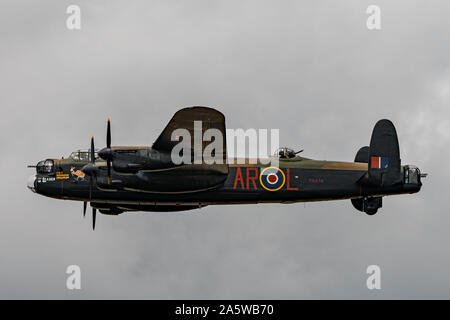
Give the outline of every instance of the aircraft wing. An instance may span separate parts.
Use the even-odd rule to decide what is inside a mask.
[[[224,115],[220,112],[212,108],[195,106],[182,109],[176,112],[163,131],[151,147],[154,149],[163,152],[171,152],[174,146],[180,142],[178,140],[172,141],[172,134],[177,129],[184,129],[189,132],[191,139],[191,147],[193,151],[195,143],[194,138],[201,139],[202,151],[211,141],[203,141],[203,134],[209,129],[216,129],[220,131],[222,135],[223,154],[222,154],[224,162],[226,161],[226,142],[225,119]]]

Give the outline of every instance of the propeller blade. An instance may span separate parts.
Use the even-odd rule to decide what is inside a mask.
[[[96,216],[96,210],[94,207],[92,210],[93,226],[93,230],[95,230]]]
[[[91,163],[95,163],[95,155],[94,142],[94,138],[95,137],[91,136],[91,151],[90,149],[91,153],[90,157],[91,159]]]
[[[109,151],[111,147],[111,127],[110,118],[108,118],[107,123],[107,131],[106,144]],[[108,177],[107,180],[109,185],[111,181],[111,162],[109,158],[107,161],[107,170]]]
[[[111,148],[111,129],[110,118],[108,118],[107,125],[107,147],[108,149]]]
[[[83,203],[83,217],[85,217],[86,213],[87,206],[87,202],[85,200]]]
[[[97,167],[96,169],[95,164],[95,151],[94,138],[95,137],[91,136],[90,158],[90,163],[87,164],[83,166],[82,171],[83,172],[90,177],[89,186],[89,200],[92,200],[92,189],[94,181],[94,177],[96,174]]]

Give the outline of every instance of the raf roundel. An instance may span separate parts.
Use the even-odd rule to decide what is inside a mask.
[[[269,191],[277,191],[281,189],[284,185],[285,183],[285,176],[284,172],[280,169],[276,167],[268,167],[261,171],[261,172],[259,180],[263,188]]]

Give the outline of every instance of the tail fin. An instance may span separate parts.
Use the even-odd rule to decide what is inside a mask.
[[[393,124],[390,120],[384,119],[377,122],[373,130],[370,144],[369,155],[369,167],[368,169],[369,179],[372,184],[380,186],[389,186],[402,182],[401,173],[401,163],[399,151],[399,146],[397,134]]]
[[[369,146],[365,146],[360,148],[355,157],[354,163],[355,162],[364,163],[369,163],[369,156],[370,150]]]

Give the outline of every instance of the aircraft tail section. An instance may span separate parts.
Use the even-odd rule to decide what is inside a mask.
[[[369,146],[365,146],[360,148],[355,157],[354,163],[355,162],[364,163],[368,163],[369,161],[369,156],[370,150]]]
[[[372,133],[369,150],[368,167],[368,172],[370,183],[379,186],[388,186],[403,182],[402,181],[401,174],[401,164],[398,139],[394,125],[390,120],[384,119],[378,121],[375,126]]]
[[[401,165],[398,138],[394,125],[390,120],[384,119],[377,122],[373,130],[370,143],[370,146],[365,146],[360,148],[355,157],[355,162],[368,163],[368,173],[364,175],[362,179],[360,179],[360,183],[375,186],[381,186],[385,187],[394,185],[402,182]],[[351,199],[352,205],[358,210],[371,215],[375,214],[382,205],[382,196],[362,196],[358,198]]]

